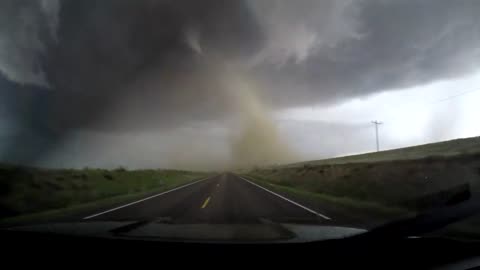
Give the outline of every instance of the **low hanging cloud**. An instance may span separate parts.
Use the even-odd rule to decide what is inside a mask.
[[[224,114],[224,108],[215,113],[202,108],[219,104],[210,91],[218,85],[216,79],[218,70],[209,70],[212,62],[235,63],[263,86],[260,92],[263,99],[281,108],[318,103],[332,103],[388,89],[401,88],[462,75],[473,70],[480,61],[480,3],[474,0],[450,1],[445,0],[409,1],[368,0],[314,1],[237,1],[227,4],[222,1],[149,1],[108,0],[97,3],[70,0],[16,1],[2,1],[2,23],[0,34],[3,46],[0,69],[5,76],[16,83],[50,87],[58,93],[57,109],[74,127],[77,117],[80,128],[123,98],[136,97],[141,107],[174,113],[182,119],[181,110],[169,105],[173,102],[190,106],[183,109],[190,119],[192,109],[196,117],[214,119]],[[188,103],[186,96],[201,102],[197,107]],[[83,112],[83,106],[90,104],[91,112]],[[74,100],[73,104],[63,105],[65,99]]]
[[[312,56],[315,56],[319,50],[336,47],[337,45],[346,40],[362,38],[358,32],[357,5],[350,0],[324,1],[309,0],[299,1],[277,1],[261,0],[250,2],[259,20],[267,38],[266,44],[255,57],[253,61],[256,64],[264,63],[279,68],[293,64],[300,64]]]
[[[85,130],[115,134],[136,133],[159,130],[171,130],[201,122],[215,122],[222,127],[238,113],[236,101],[232,101],[231,91],[241,91],[223,78],[239,78],[255,85],[252,95],[255,101],[274,110],[317,104],[329,105],[391,89],[403,88],[464,75],[476,69],[480,61],[480,2],[473,0],[450,1],[446,0],[406,1],[383,0],[275,1],[226,1],[106,0],[102,1],[50,0],[35,1],[7,0],[0,3],[0,75],[0,85],[10,85],[0,90],[9,101],[25,104],[31,109],[23,110],[13,105],[8,106],[8,115],[14,115],[18,125],[39,131],[55,143],[74,131]],[[9,144],[19,145],[21,136]],[[248,126],[256,121],[243,124]]]
[[[46,52],[48,46],[57,39],[56,30],[58,22],[59,0],[42,0],[38,1],[20,0],[6,0],[0,2],[0,72],[8,79],[21,84],[32,84],[44,87],[50,87],[43,66],[42,58]]]
[[[333,1],[332,8],[323,10],[334,18],[318,14],[317,20],[314,12],[302,12],[290,26],[291,29],[309,29],[307,36],[318,37],[317,46],[293,54],[287,50],[272,51],[271,60],[284,59],[281,65],[272,66],[267,60],[258,69],[262,71],[255,74],[267,84],[265,96],[271,96],[283,107],[306,105],[317,102],[325,104],[342,101],[390,89],[403,88],[458,76],[474,71],[480,62],[480,17],[475,15],[480,11],[480,3],[476,1],[381,1],[372,0],[368,1]],[[283,21],[288,21],[288,11],[294,12],[305,7],[295,2],[292,7],[286,6],[285,16],[274,17],[272,24],[273,29]],[[320,22],[329,18],[333,22],[323,27],[311,27],[308,14],[312,14],[312,22]],[[286,31],[281,34],[286,44],[298,41],[296,36]],[[320,39],[328,36],[332,38],[324,40]],[[300,59],[298,55],[309,55]],[[302,22],[303,15],[307,16]]]

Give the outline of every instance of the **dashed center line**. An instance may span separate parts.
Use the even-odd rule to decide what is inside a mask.
[[[201,207],[202,209],[206,207],[207,206],[209,202],[211,197],[209,196],[204,202]]]

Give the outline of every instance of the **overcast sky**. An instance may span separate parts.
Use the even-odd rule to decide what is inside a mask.
[[[480,135],[476,118],[480,113],[480,2],[437,0],[411,1],[377,0],[228,1],[213,0],[201,1],[104,0],[99,2],[68,0],[1,0],[0,8],[0,159],[5,162],[61,167],[168,167],[202,169],[286,162],[366,152],[375,150],[375,135],[372,120],[382,121],[380,128],[380,148],[388,149],[456,138]]]

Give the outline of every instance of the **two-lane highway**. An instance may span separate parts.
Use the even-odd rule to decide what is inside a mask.
[[[279,222],[312,223],[328,222],[329,217],[315,211],[260,186],[242,177],[229,173],[208,178],[134,202],[87,216],[85,219],[90,220],[153,220],[157,219],[179,224],[197,224],[201,223],[216,224],[245,224],[260,223],[269,220]]]

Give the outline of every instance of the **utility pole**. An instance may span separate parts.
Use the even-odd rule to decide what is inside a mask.
[[[375,125],[376,142],[376,149],[378,153],[379,150],[379,143],[378,128],[379,125],[383,124],[383,123],[376,120],[371,122]]]

